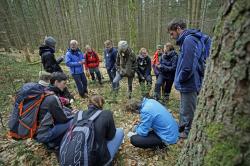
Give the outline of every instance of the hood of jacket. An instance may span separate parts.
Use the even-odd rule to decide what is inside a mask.
[[[202,34],[200,30],[192,29],[186,29],[186,31],[185,29],[181,35],[180,35],[176,41],[176,44],[180,46],[182,46],[183,43],[186,37],[189,35],[196,36],[194,37],[201,38],[202,36]]]

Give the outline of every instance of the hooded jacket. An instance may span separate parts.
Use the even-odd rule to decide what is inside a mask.
[[[119,51],[117,55],[116,64],[117,70],[121,76],[132,77],[134,77],[135,71],[136,71],[138,66],[137,65],[136,56],[134,52],[133,52],[131,48],[129,48],[124,52]]]
[[[143,57],[140,55],[137,56],[137,61],[138,67],[137,72],[139,76],[143,76],[145,77],[149,75],[151,75],[151,60],[149,56]]]
[[[72,74],[80,74],[84,72],[84,70],[83,65],[79,63],[80,61],[84,60],[84,56],[82,52],[78,49],[75,51],[74,51],[70,49],[68,49],[65,57],[65,62],[68,67],[69,67],[71,75]]]
[[[114,69],[117,55],[117,49],[113,47],[114,48],[112,48],[109,50],[105,49],[104,52],[105,66],[107,70],[112,70]]]
[[[180,53],[178,57],[178,61],[176,71],[174,83],[175,84],[175,88],[181,92],[199,92],[201,88],[202,80],[202,75],[201,77],[200,72],[198,69],[198,59],[200,58],[202,50],[198,48],[202,48],[202,44],[201,42],[197,42],[197,38],[198,39],[202,37],[202,33],[200,31],[192,29],[187,29],[189,30],[183,30],[185,31],[181,34],[177,40],[177,45],[181,46],[180,47]]]
[[[46,45],[43,45],[39,47],[39,55],[41,56],[41,60],[43,65],[43,67],[45,71],[50,73],[57,72],[63,72],[60,66],[59,65],[62,61],[62,59],[60,59],[56,60],[54,55],[55,51],[54,49]]]
[[[86,52],[85,55],[85,69],[94,68],[99,67],[99,58],[97,54],[97,53],[92,50],[92,52]]]
[[[177,142],[179,135],[178,127],[177,123],[170,112],[162,105],[154,99],[150,99],[144,98],[141,105],[140,112],[140,121],[142,121],[138,125],[136,129],[136,133],[141,136],[147,136],[149,132],[152,129],[161,139],[164,143],[169,144],[174,144]]]
[[[160,74],[169,79],[174,80],[175,74],[178,58],[178,57],[177,53],[173,50],[174,51],[171,51],[167,53],[163,54],[163,55],[160,60]]]

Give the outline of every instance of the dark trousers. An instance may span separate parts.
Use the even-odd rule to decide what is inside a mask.
[[[72,76],[74,79],[77,86],[78,91],[80,96],[83,97],[84,97],[85,93],[88,93],[87,88],[87,81],[86,77],[84,73],[79,73],[81,74],[72,74]]]
[[[157,100],[161,97],[160,96],[161,87],[165,84],[164,91],[164,93],[163,91],[165,97],[169,97],[173,83],[173,80],[164,76],[161,73],[158,77],[158,78],[155,85],[155,96]]]
[[[148,136],[144,137],[146,136],[134,135],[130,138],[130,140],[132,145],[136,147],[142,148],[146,149],[144,148],[164,148],[166,146],[158,136],[152,131],[150,132],[149,132]]]
[[[101,79],[102,79],[100,71],[98,67],[94,68],[89,68],[89,72],[91,76],[92,80],[95,80],[95,73],[96,75],[98,80],[101,84]]]
[[[150,75],[144,75],[144,78],[146,79],[141,79],[141,77],[139,77],[139,80],[141,91],[142,96],[148,97],[151,89],[152,81],[152,76]]]
[[[116,71],[114,68],[113,70],[109,69],[107,71],[111,84],[112,83],[114,78],[115,78],[116,72]]]
[[[180,129],[179,127],[179,132],[183,132],[183,131],[188,135],[191,128],[192,123],[197,102],[197,92],[186,92],[188,93],[181,92],[180,107],[180,118],[179,123]]]

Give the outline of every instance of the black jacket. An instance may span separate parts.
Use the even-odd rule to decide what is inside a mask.
[[[59,99],[56,95],[50,95],[46,97],[45,98],[41,104],[40,106],[40,110],[38,114],[38,124],[42,121],[47,112],[48,112],[52,115],[54,122],[54,124],[63,123],[65,123],[69,121],[70,119],[66,117],[66,116],[63,110],[63,107]]]
[[[43,44],[40,48],[39,46],[39,55],[41,56],[41,60],[43,65],[44,70],[50,73],[57,72],[63,72],[60,66],[58,65],[64,60],[61,58],[57,60],[55,58],[54,54],[55,50],[52,48],[48,46],[44,45]]]
[[[107,141],[112,140],[115,135],[116,131],[116,129],[112,113],[110,111],[104,110],[106,111],[102,111],[101,113],[94,122],[95,134],[95,141],[94,139],[95,145],[97,145],[98,146],[97,151],[98,151],[97,158],[98,159],[94,165],[99,166],[101,166],[107,163],[110,159],[110,154],[107,147]],[[86,111],[84,115],[84,119],[88,119],[91,116],[99,109],[92,105],[89,105],[88,107],[88,111]]]
[[[142,58],[139,54],[137,57],[137,62],[138,66],[137,73],[140,78],[141,76],[146,77],[146,76],[151,75],[151,60],[149,56],[143,57]]]
[[[174,80],[176,68],[178,59],[178,54],[174,51],[172,51],[168,53],[164,53],[161,58],[160,61],[160,74],[169,79]]]

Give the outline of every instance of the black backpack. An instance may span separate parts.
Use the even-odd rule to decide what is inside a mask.
[[[87,119],[83,119],[83,115],[84,113],[83,111],[79,111],[76,115],[73,121],[73,124],[68,131],[64,136],[62,141],[61,143],[59,156],[60,158],[60,165],[63,166],[90,166],[94,165],[94,161],[96,160],[96,147],[94,144],[95,135],[94,126],[94,120],[100,115],[101,111],[99,110],[89,118]]]
[[[37,130],[37,122],[38,114],[40,109],[40,105],[46,96],[51,95],[52,93],[48,91],[45,90],[45,87],[37,83],[27,83],[22,86],[22,87],[17,93],[13,109],[8,122],[9,130],[8,135],[13,138],[18,139],[20,139],[33,138]]]

